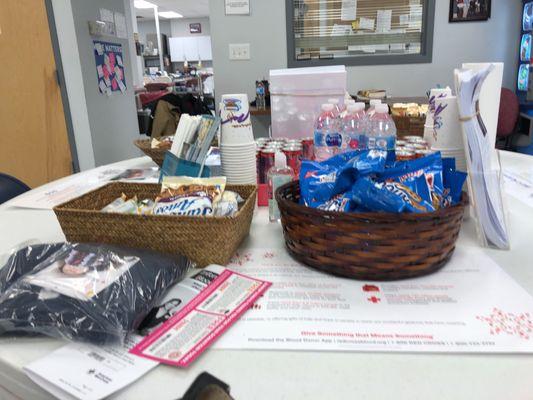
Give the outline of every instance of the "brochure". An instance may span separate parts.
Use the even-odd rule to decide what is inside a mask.
[[[6,204],[13,207],[50,210],[59,205],[100,187],[109,182],[118,180],[128,182],[158,183],[159,169],[155,167],[132,169],[100,167],[90,171],[69,176],[60,183],[52,183],[33,190],[15,198]]]
[[[178,367],[186,367],[192,362],[238,319],[270,286],[269,282],[252,278],[217,266],[210,266],[207,271],[219,274],[202,289],[200,285],[200,293],[187,303],[183,300],[191,290],[181,291],[184,285],[179,285],[171,296],[167,296],[165,305],[159,318],[164,319],[168,316],[167,320],[158,326],[151,329],[151,333],[130,351],[133,354]],[[173,307],[174,311],[166,312]]]

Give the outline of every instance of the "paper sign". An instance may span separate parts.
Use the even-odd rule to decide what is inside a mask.
[[[112,11],[108,9],[104,8],[100,8],[100,20],[106,22],[114,22],[114,16]]]
[[[346,25],[334,24],[334,27],[333,25],[331,36],[342,36],[349,35],[351,32],[351,27],[350,25]]]
[[[182,367],[188,366],[237,320],[270,286],[269,282],[259,280],[225,269],[192,300],[146,337],[130,351],[131,353],[170,365]]]
[[[392,10],[378,10],[377,13],[377,19],[376,32],[380,32],[382,33],[390,31],[391,27],[392,14]]]
[[[97,400],[102,399],[127,386],[157,366],[158,362],[128,354],[128,350],[142,338],[138,336],[131,336],[127,338],[123,347],[117,346],[97,346],[88,344],[73,342],[24,367],[24,371],[29,378],[59,399]]]
[[[341,11],[341,20],[344,21],[352,21],[356,19],[357,0],[342,0]]]
[[[426,352],[533,353],[533,298],[504,272],[494,261],[479,248],[458,246],[450,262],[439,271],[424,277],[392,282],[358,281],[325,274],[301,265],[288,255],[285,249],[255,249],[237,254],[229,263],[227,267],[260,279],[271,281],[273,285],[265,294],[213,347],[220,349],[265,349],[278,350]]]
[[[226,15],[250,15],[250,0],[225,0],[225,11]]]
[[[423,10],[421,5],[410,5],[410,11],[409,28],[421,30],[422,26],[422,14]]]
[[[374,30],[375,20],[371,18],[366,18],[363,17],[359,18],[359,29],[366,30]]]
[[[114,20],[116,32],[116,34],[118,38],[127,39],[128,37],[126,22],[126,19],[123,13],[115,12],[114,15]]]

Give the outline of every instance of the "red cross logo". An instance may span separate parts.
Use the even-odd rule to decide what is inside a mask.
[[[372,296],[367,299],[368,301],[373,303],[375,304],[381,301],[381,299],[376,297],[377,296]]]

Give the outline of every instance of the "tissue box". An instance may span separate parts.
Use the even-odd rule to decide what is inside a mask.
[[[342,66],[335,66],[270,70],[270,81],[272,132],[272,137],[285,137],[297,139],[313,136],[313,125],[320,112],[320,106],[331,98],[337,98],[342,103],[346,90],[346,68]]]

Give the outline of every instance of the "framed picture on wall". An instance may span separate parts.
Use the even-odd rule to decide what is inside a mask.
[[[450,0],[449,22],[458,22],[481,21],[485,21],[489,19],[491,15],[491,0]]]
[[[201,33],[201,23],[192,23],[190,24],[189,25],[190,29],[190,33],[193,34]]]

